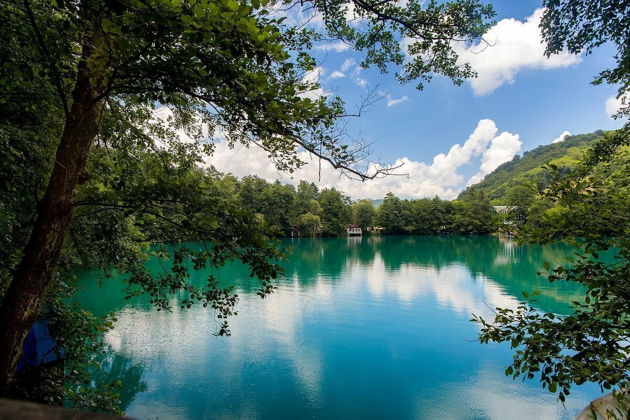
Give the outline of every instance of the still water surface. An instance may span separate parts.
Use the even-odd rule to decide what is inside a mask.
[[[569,311],[567,303],[580,297],[579,287],[568,284],[550,284],[535,274],[544,261],[560,263],[573,251],[563,244],[517,247],[514,243],[493,237],[375,237],[367,238],[296,239],[282,242],[291,249],[285,278],[278,280],[276,293],[262,300],[256,295],[257,283],[247,277],[247,271],[236,265],[220,270],[221,280],[235,282],[240,299],[237,316],[231,319],[232,337],[214,337],[217,327],[212,311],[199,307],[167,313],[153,311],[145,299],[124,300],[120,278],[109,279],[99,288],[97,271],[80,272],[83,289],[76,298],[80,304],[96,313],[117,312],[118,323],[106,338],[112,349],[101,376],[125,381],[123,400],[128,415],[141,419],[302,419],[571,419],[591,400],[600,395],[598,388],[592,385],[577,387],[564,407],[535,382],[514,381],[502,374],[510,359],[510,346],[477,343],[478,327],[469,321],[472,313],[492,316],[491,307],[514,307],[522,291],[541,290],[537,305],[541,310],[562,313]]]

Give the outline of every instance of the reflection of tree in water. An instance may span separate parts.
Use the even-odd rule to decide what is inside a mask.
[[[405,265],[434,268],[438,271],[454,264],[464,265],[470,272],[473,279],[481,275],[500,285],[507,294],[520,298],[523,291],[541,290],[541,295],[537,297],[539,307],[546,310],[563,313],[567,311],[569,302],[580,299],[583,290],[577,285],[566,282],[550,285],[545,278],[536,274],[542,269],[544,261],[561,264],[575,249],[565,243],[556,243],[543,246],[533,245],[517,246],[514,242],[504,240],[491,236],[386,236],[384,237],[365,237],[357,241],[349,242],[344,238],[305,239],[295,243],[286,268],[287,277],[292,280],[297,278],[300,285],[307,287],[315,282],[318,275],[324,275],[333,280],[343,278],[343,272],[354,262],[368,267],[379,254],[387,271],[395,272]]]
[[[291,251],[287,262],[283,264],[285,271],[285,275],[290,281],[296,278],[300,285],[308,286],[320,276],[324,276],[334,281],[339,280],[349,262],[357,261],[364,265],[371,263],[375,257],[376,251],[373,241],[355,237],[350,243],[346,238],[300,238],[291,242]]]
[[[542,291],[537,298],[537,306],[547,311],[562,313],[567,313],[569,302],[581,299],[584,290],[578,285],[565,282],[552,285],[543,277],[536,274],[543,269],[543,262],[562,264],[575,249],[564,243],[549,244],[544,246],[534,245],[517,246],[514,242],[503,240],[493,236],[471,236],[417,237],[386,237],[379,247],[386,268],[391,271],[399,270],[402,265],[408,264],[439,269],[455,264],[465,265],[474,280],[481,275],[502,286],[505,293],[518,298],[522,298],[521,292]]]
[[[142,365],[132,363],[130,359],[122,355],[111,351],[104,359],[94,376],[96,383],[112,383],[117,381],[121,381],[123,385],[120,391],[120,408],[125,412],[137,394],[147,390],[147,384],[142,379],[144,368]]]
[[[438,271],[445,266],[452,264],[455,260],[455,256],[452,252],[453,241],[460,239],[456,237],[428,236],[403,236],[393,237],[385,237],[378,244],[378,250],[383,260],[386,269],[390,271],[397,271],[404,265],[409,265],[411,264],[422,267],[432,267],[437,269]]]
[[[542,246],[535,245],[517,246],[512,242],[492,236],[367,236],[350,241],[346,238],[299,238],[282,241],[281,246],[287,248],[288,260],[282,263],[285,269],[285,278],[277,280],[279,284],[295,283],[304,288],[313,287],[321,276],[333,283],[343,281],[345,272],[357,264],[368,269],[378,257],[388,272],[396,272],[406,265],[434,268],[439,271],[454,264],[464,265],[470,272],[474,281],[480,275],[500,285],[507,294],[520,298],[523,291],[541,290],[542,294],[538,298],[538,306],[542,309],[554,312],[567,312],[567,302],[580,299],[582,291],[578,285],[563,282],[551,285],[542,277],[535,274],[542,269],[544,261],[561,264],[575,249],[563,242]],[[104,279],[102,288],[97,288],[97,281],[84,282],[85,289],[77,294],[77,301],[89,303],[88,308],[98,314],[120,309],[125,306],[136,305],[144,309],[151,309],[146,298],[137,298],[130,302],[124,299],[120,278]],[[256,279],[250,278],[248,268],[239,263],[230,263],[215,273],[222,283],[235,285],[238,293],[251,294],[258,290],[259,284]],[[192,281],[197,284],[204,282],[210,272],[206,270],[191,271]],[[163,270],[162,264],[153,260],[148,263],[151,270],[157,274]],[[95,301],[94,296],[106,297]],[[97,275],[88,271],[88,277]]]

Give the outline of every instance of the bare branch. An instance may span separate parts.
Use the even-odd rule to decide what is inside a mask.
[[[376,85],[369,90],[367,94],[361,97],[361,101],[357,106],[357,111],[353,114],[345,114],[339,115],[340,118],[353,117],[361,117],[363,113],[366,109],[384,99],[387,95],[383,95],[379,90],[380,85]]]

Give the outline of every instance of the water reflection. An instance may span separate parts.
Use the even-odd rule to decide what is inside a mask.
[[[131,359],[115,352],[111,352],[105,359],[101,361],[99,380],[103,383],[112,383],[119,380],[123,382],[124,386],[120,393],[119,399],[123,410],[127,410],[129,406],[137,394],[147,390],[147,384],[141,379],[145,368],[140,364],[138,364]]]
[[[378,237],[338,239],[334,238],[300,238],[283,243],[290,255],[290,260],[285,266],[285,278],[280,280],[283,285],[295,281],[302,286],[308,288],[321,286],[318,279],[325,278],[335,282],[352,278],[353,274],[365,268],[374,268],[377,272],[367,273],[376,283],[385,282],[391,287],[400,288],[401,300],[406,296],[405,288],[417,288],[434,272],[459,267],[469,273],[473,280],[492,281],[505,295],[520,297],[522,291],[541,290],[541,295],[538,299],[538,306],[541,310],[560,313],[567,313],[568,303],[579,298],[582,289],[573,284],[561,283],[551,285],[543,278],[535,275],[545,261],[561,264],[574,248],[560,243],[543,246],[531,245],[518,247],[513,241],[491,237],[450,236],[446,237],[424,237],[404,236],[400,237]],[[149,309],[147,300],[140,298],[127,301],[121,292],[120,279],[106,279],[98,292],[93,291],[100,273],[87,270],[78,274],[86,280],[84,289],[77,296],[78,302],[86,302],[93,311],[100,314],[132,305]],[[220,273],[219,278],[236,285],[240,293],[255,293],[258,289],[258,282],[249,278],[247,268],[233,263]],[[193,272],[195,282],[202,284],[208,275],[207,271]],[[162,269],[158,263],[150,263],[156,273]],[[375,284],[374,289],[376,294],[382,287]],[[398,276],[399,281],[392,281],[390,276]],[[102,299],[92,299],[96,292]],[[427,269],[418,274],[417,269]],[[197,247],[193,242],[187,246]]]
[[[545,246],[530,245],[518,247],[513,241],[492,237],[451,236],[447,237],[422,237],[404,236],[391,237],[350,238],[346,241],[335,239],[299,239],[291,241],[292,258],[286,269],[288,278],[297,277],[303,286],[314,286],[317,275],[346,280],[365,267],[371,268],[367,274],[372,282],[374,293],[378,294],[386,288],[397,290],[401,300],[412,299],[412,290],[420,290],[425,282],[429,283],[445,269],[460,272],[442,275],[453,280],[443,284],[457,288],[458,293],[475,285],[463,284],[462,270],[469,273],[474,281],[484,283],[489,295],[488,302],[492,307],[506,304],[521,296],[522,291],[541,290],[537,305],[541,310],[559,313],[568,313],[568,302],[579,299],[582,289],[574,284],[562,283],[552,285],[536,274],[544,261],[560,265],[573,250],[569,245],[559,243]],[[479,306],[467,304],[458,308],[463,311]],[[437,294],[444,293],[440,284],[433,284]],[[452,286],[453,281],[461,283]],[[503,298],[496,296],[499,291]]]
[[[81,273],[86,287],[77,297],[80,303],[98,313],[117,311],[118,324],[106,337],[114,355],[138,367],[139,378],[130,378],[129,415],[144,418],[339,418],[569,418],[593,397],[596,391],[587,386],[575,391],[565,410],[551,395],[542,395],[538,384],[514,382],[501,374],[511,355],[505,346],[480,346],[476,341],[477,327],[469,322],[470,313],[489,314],[494,306],[515,306],[522,290],[542,290],[538,305],[544,311],[567,312],[567,303],[580,295],[580,290],[572,284],[550,284],[535,275],[544,260],[559,263],[572,251],[565,245],[516,247],[512,242],[487,237],[375,237],[352,239],[300,239],[285,241],[291,257],[275,294],[263,300],[256,297],[257,283],[249,278],[244,267],[233,265],[220,272],[223,280],[233,280],[241,297],[238,316],[231,320],[232,338],[218,338],[211,335],[217,329],[213,313],[202,308],[166,313],[153,311],[144,299],[125,301],[121,293],[121,279],[109,279],[97,290],[94,272]],[[146,388],[133,389],[133,383],[146,383]],[[195,281],[203,281],[206,274],[197,272]],[[106,369],[105,374],[116,375],[116,369]]]

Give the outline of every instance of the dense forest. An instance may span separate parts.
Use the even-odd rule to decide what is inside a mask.
[[[384,197],[383,204],[376,208],[371,200],[352,201],[348,196],[333,188],[318,189],[315,184],[302,181],[296,187],[279,183],[270,183],[256,176],[249,176],[239,180],[231,176],[222,176],[217,174],[213,180],[217,187],[240,208],[250,213],[275,236],[338,236],[346,234],[346,225],[351,224],[359,225],[364,231],[375,226],[383,228],[382,234],[436,234],[441,233],[464,234],[472,233],[481,234],[488,233],[494,230],[494,212],[488,200],[482,194],[472,194],[463,200],[447,201],[437,197],[413,200],[401,199],[390,193]]]
[[[220,183],[227,187],[226,194],[234,196],[237,205],[255,214],[264,221],[275,235],[326,236],[344,235],[346,224],[355,224],[364,229],[375,226],[383,227],[383,234],[486,234],[501,228],[506,219],[517,219],[522,222],[529,218],[540,219],[544,214],[553,213],[542,198],[545,190],[557,176],[570,173],[578,166],[583,156],[598,140],[602,140],[607,133],[602,131],[567,137],[564,141],[538,147],[501,165],[481,182],[464,190],[456,200],[449,201],[438,198],[402,199],[390,193],[381,199],[353,201],[335,188],[319,190],[315,184],[301,181],[297,187],[268,182],[255,176],[245,177],[240,181],[230,176],[223,176]],[[496,215],[492,205],[515,207],[509,215]],[[623,160],[627,151],[623,148],[616,152],[616,159]]]
[[[476,74],[470,63],[460,61],[454,42],[480,43],[495,14],[492,6],[479,0],[385,2],[357,0],[278,1],[202,0],[5,0],[0,3],[0,25],[7,37],[0,45],[0,291],[0,397],[18,398],[97,411],[120,412],[120,382],[95,383],[91,374],[106,346],[103,335],[114,326],[115,318],[95,315],[70,303],[77,289],[72,270],[81,265],[125,275],[125,294],[146,296],[157,310],[171,310],[175,296],[183,310],[197,304],[215,312],[218,335],[230,335],[228,319],[237,313],[235,286],[220,283],[213,273],[232,260],[242,262],[263,298],[274,290],[273,281],[282,275],[283,254],[273,239],[299,229],[302,235],[344,235],[345,225],[382,226],[388,234],[489,233],[500,224],[492,209],[492,201],[518,206],[524,224],[523,237],[540,242],[569,237],[592,238],[590,253],[569,270],[559,265],[548,279],[579,282],[588,289],[583,310],[570,317],[541,316],[525,305],[517,312],[499,311],[495,321],[481,320],[483,341],[511,341],[515,349],[513,375],[541,379],[544,386],[564,400],[572,383],[595,382],[606,388],[628,389],[629,273],[629,128],[611,133],[578,136],[530,153],[503,166],[452,202],[437,199],[407,200],[388,194],[377,209],[369,200],[354,203],[339,191],[302,183],[295,187],[248,177],[240,180],[204,167],[205,158],[214,151],[207,133],[222,133],[228,143],[262,147],[278,170],[292,173],[303,164],[303,151],[360,180],[391,174],[392,166],[383,165],[374,173],[363,173],[366,145],[347,140],[347,118],[356,113],[341,98],[313,95],[322,90],[318,82],[303,78],[318,65],[311,52],[318,41],[337,40],[362,54],[360,69],[394,70],[399,81],[416,83],[419,90],[438,74],[459,85]],[[541,30],[548,56],[566,51],[579,55],[607,42],[616,45],[613,67],[597,75],[594,83],[619,86],[619,98],[630,90],[629,8],[627,1],[544,0]],[[63,367],[33,366],[18,370],[24,343],[35,322],[46,320],[57,352],[63,350]],[[276,11],[302,6],[321,16],[321,26],[314,29],[277,15]],[[621,261],[612,268],[596,260],[598,251],[614,246],[620,249]],[[164,272],[155,277],[144,264],[152,256],[164,261]],[[203,284],[192,284],[190,271],[210,271]],[[158,108],[167,108],[172,115],[167,122],[154,118]],[[582,148],[592,143],[593,148],[579,164],[573,165]],[[194,251],[184,244],[192,239],[205,245]],[[176,245],[169,254],[158,249],[164,242]],[[191,141],[182,141],[179,132],[184,131]]]
[[[617,136],[624,136],[624,130],[606,132],[600,131],[593,133],[568,137],[562,142],[541,146],[500,166],[479,183],[468,188],[459,195],[458,200],[464,200],[481,195],[487,197],[493,205],[501,205],[510,207],[508,214],[498,217],[504,220],[513,220],[526,229],[546,229],[551,232],[564,223],[568,208],[557,200],[549,197],[551,188],[565,177],[575,176],[583,170],[585,160],[595,152],[601,153],[602,146]],[[627,168],[630,162],[630,147],[622,143],[621,147],[604,151],[609,154],[606,161],[592,163],[588,177],[588,182],[593,184],[592,191],[598,191],[599,212],[607,212],[605,218],[589,218],[583,208],[584,218],[592,221],[587,231],[615,236],[624,235],[625,215],[630,214]],[[495,226],[500,227],[500,222],[495,222]]]
[[[555,165],[562,173],[567,173],[576,167],[585,151],[604,135],[604,131],[597,131],[587,134],[568,136],[562,141],[546,145],[542,145],[532,150],[524,152],[522,156],[517,155],[510,161],[504,163],[488,175],[480,182],[461,192],[458,199],[462,199],[473,192],[482,192],[491,200],[494,205],[519,205],[518,195],[522,195],[523,187],[545,187],[552,181],[549,172],[545,169],[545,165]]]

